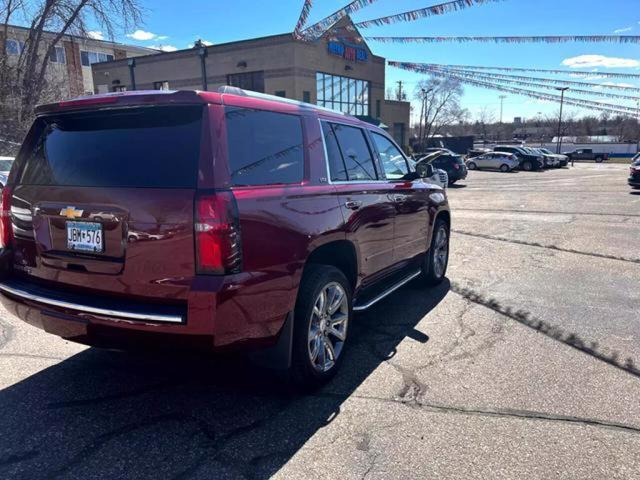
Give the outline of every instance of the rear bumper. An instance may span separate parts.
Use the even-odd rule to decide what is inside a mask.
[[[192,284],[187,302],[173,305],[157,305],[111,297],[107,298],[69,292],[64,289],[54,289],[17,278],[0,279],[0,301],[8,311],[24,321],[47,332],[78,343],[107,348],[135,348],[150,346],[185,347],[211,350],[242,347],[247,348],[266,346],[274,342],[286,318],[285,305],[280,306],[284,313],[269,317],[268,309],[253,312],[242,308],[243,300],[237,296],[243,285],[241,277],[198,277]]]

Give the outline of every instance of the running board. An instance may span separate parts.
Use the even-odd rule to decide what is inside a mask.
[[[421,270],[418,270],[401,281],[383,292],[382,293],[365,304],[361,305],[357,305],[353,307],[353,311],[363,311],[369,308],[383,299],[403,286],[421,274]]]

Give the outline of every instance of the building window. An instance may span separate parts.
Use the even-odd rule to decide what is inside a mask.
[[[64,48],[60,46],[55,46],[53,50],[51,52],[49,56],[49,61],[53,63],[58,63],[62,64],[66,63],[66,59],[65,52]]]
[[[333,75],[318,72],[316,75],[317,87],[317,104],[324,107],[336,110],[352,115],[369,115],[369,83],[368,81]]]
[[[259,71],[255,72],[250,72],[227,75],[227,81],[228,85],[260,93],[265,93],[264,84],[264,71]]]
[[[282,90],[280,90],[275,92],[275,96],[282,97],[282,98],[286,98],[286,91]]]
[[[80,55],[81,53],[81,62],[82,66],[88,67],[95,63],[105,62],[114,60],[114,56],[112,55],[99,52],[85,51],[81,50]]]
[[[307,103],[311,103],[311,96],[309,91],[303,91],[303,102]]]
[[[168,90],[170,89],[168,81],[160,81],[158,82],[154,82],[153,86],[154,90]]]
[[[117,85],[113,87],[113,92],[123,92],[127,91],[127,87],[124,85]]]
[[[379,119],[381,118],[381,100],[377,99],[379,100],[376,100],[376,118]]]
[[[7,55],[20,55],[24,48],[24,42],[12,39],[7,39],[6,42],[6,47],[5,47]]]

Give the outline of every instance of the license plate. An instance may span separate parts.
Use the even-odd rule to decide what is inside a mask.
[[[66,222],[67,234],[67,246],[69,250],[86,252],[99,253],[103,251],[104,247],[102,226],[100,223],[80,222]]]

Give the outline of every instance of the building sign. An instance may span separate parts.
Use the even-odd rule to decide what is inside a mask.
[[[335,41],[328,41],[328,50],[330,54],[341,57],[348,61],[358,62],[362,62],[364,63],[368,61],[368,54],[365,48],[359,47],[355,47],[347,45],[341,42]]]

